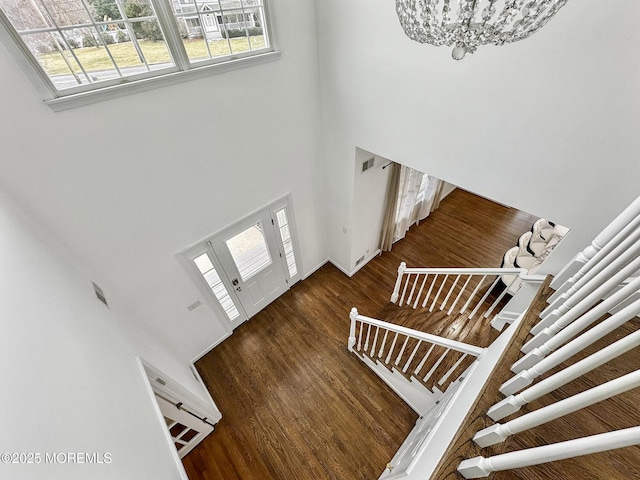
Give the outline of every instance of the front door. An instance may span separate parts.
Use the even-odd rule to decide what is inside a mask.
[[[275,203],[261,211],[251,215],[205,241],[183,252],[181,257],[188,262],[190,271],[199,277],[200,286],[206,292],[211,304],[229,323],[230,327],[234,329],[278,297],[301,277],[297,262],[297,252],[292,221],[292,213],[287,199]]]
[[[247,316],[251,317],[287,290],[288,284],[279,249],[271,214],[269,210],[265,210],[246,219],[213,238],[211,242],[212,247],[224,270]]]

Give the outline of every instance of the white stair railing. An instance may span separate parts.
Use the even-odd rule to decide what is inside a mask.
[[[467,479],[487,477],[492,472],[519,468],[611,450],[640,444],[640,426],[638,426],[568,441],[541,446],[503,454],[487,458],[481,456],[462,461],[457,470]]]
[[[509,436],[531,429],[586,407],[592,405],[640,386],[640,369],[628,374],[592,388],[585,391],[531,412],[503,424],[498,423],[477,432],[472,440],[481,447],[485,447],[502,442]]]
[[[592,242],[592,243],[581,252],[558,273],[551,284],[552,288],[561,293],[565,291],[567,287],[571,285],[571,277],[583,266],[599,252],[612,243],[615,247],[628,232],[624,230],[632,223],[636,222],[640,215],[640,197],[639,197],[623,211],[613,220],[609,224]]]
[[[527,354],[536,348],[540,348],[552,339],[555,335],[564,330],[564,341],[568,340],[582,331],[615,307],[621,304],[626,300],[634,296],[640,288],[640,276],[630,282],[593,308],[597,301],[588,297],[571,309],[552,324],[540,331],[522,347],[521,352]],[[599,295],[598,291],[591,294],[597,299]],[[608,287],[603,286],[604,290]]]
[[[537,365],[549,354],[556,351],[566,350],[563,361],[627,322],[640,313],[640,300],[637,300],[584,333],[560,349],[557,349],[576,335],[579,331],[597,320],[597,309],[591,310],[569,327],[561,331],[543,344],[528,353],[514,364],[511,369],[515,373],[520,373]]]
[[[418,331],[361,315],[354,307],[350,314],[351,322],[348,346],[350,351],[384,365],[391,370],[399,371],[409,379],[416,379],[430,390],[442,392],[453,382],[483,353],[485,349]]]
[[[398,274],[391,299],[392,303],[411,305],[415,310],[419,306],[433,312],[435,308],[440,311],[446,311],[446,315],[469,313],[468,318],[472,318],[478,313],[488,319],[507,294],[512,295],[519,287],[523,280],[543,281],[544,277],[527,274],[526,269],[512,268],[407,268],[403,261],[398,268]]]
[[[608,318],[544,358],[544,352],[556,346],[548,344],[563,341],[561,337],[565,331],[559,333],[539,349],[535,349],[513,365],[511,370],[517,374],[501,386],[500,391],[505,395],[511,395],[528,386],[537,378],[576,354],[622,325],[640,313],[640,300],[637,300],[614,315]],[[535,363],[530,368],[526,365],[530,363]]]
[[[640,216],[630,223],[623,229],[608,243],[590,259],[549,298],[549,303],[555,302],[562,297],[567,298],[580,288],[577,282],[585,282],[597,274],[609,263],[636,242],[640,237],[640,230],[637,229],[640,225]]]
[[[632,349],[640,346],[640,330],[630,334],[576,363],[539,382],[516,395],[510,395],[490,408],[487,415],[496,421],[517,412],[521,407],[545,395],[554,391],[572,381],[602,365],[618,357]]]
[[[562,296],[541,313],[542,321],[532,329],[532,333],[536,334],[543,328],[554,322],[561,316],[587,298],[591,299],[591,306],[601,299],[620,285],[640,269],[640,240],[626,250],[619,252],[599,273],[593,277],[584,276],[574,287],[579,288],[570,296],[566,295]]]

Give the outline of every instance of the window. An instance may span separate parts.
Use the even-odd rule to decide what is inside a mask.
[[[35,68],[41,71],[53,99],[130,83],[177,72],[187,72],[273,52],[269,29],[267,0],[0,0],[0,21]]]

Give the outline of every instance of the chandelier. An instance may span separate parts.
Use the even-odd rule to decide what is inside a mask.
[[[473,53],[478,46],[489,44],[501,45],[527,38],[538,30],[565,4],[568,0],[396,0],[396,11],[402,27],[406,35],[413,40],[438,46],[444,45],[453,46],[452,57],[457,60],[461,60],[467,52]]]

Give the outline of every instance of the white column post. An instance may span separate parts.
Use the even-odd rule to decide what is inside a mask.
[[[629,446],[640,444],[640,426],[634,427],[563,442],[512,452],[487,458],[481,456],[462,461],[457,470],[467,479],[487,477],[491,472],[507,470],[519,468],[606,451]]]
[[[559,289],[566,280],[575,273],[577,269],[573,270],[573,265],[577,264],[579,269],[580,263],[585,263],[607,244],[622,230],[637,217],[640,215],[640,197],[638,197],[624,210],[606,227],[601,232],[585,250],[580,253],[576,259],[565,267],[555,278],[551,285],[552,288]]]
[[[525,431],[602,401],[640,386],[640,369],[628,374],[544,407],[521,416],[504,424],[497,423],[476,433],[472,440],[482,448],[502,442],[509,436]]]
[[[519,373],[501,386],[500,390],[506,397],[528,386],[537,378],[617,328],[640,313],[640,299],[579,336],[545,358],[540,349],[535,349],[527,355],[536,362],[534,366],[527,369],[518,370]],[[550,346],[555,348],[558,341],[564,332],[562,332],[551,339],[546,345],[555,342]],[[524,363],[519,361],[511,368],[513,372],[517,367],[524,368]]]
[[[522,406],[547,394],[615,358],[640,345],[640,329],[582,360],[539,382],[527,389],[516,395],[511,395],[494,405],[488,410],[487,415],[495,421],[499,420],[518,411]]]
[[[398,299],[402,278],[406,269],[406,264],[405,262],[401,262],[400,266],[398,268],[398,275],[394,288],[392,295],[391,300],[392,303],[396,303]]]
[[[356,330],[356,324],[358,313],[357,308],[352,308],[350,315],[351,322],[348,343],[348,348],[350,352],[353,352],[353,348],[355,344],[356,340],[355,332]]]

